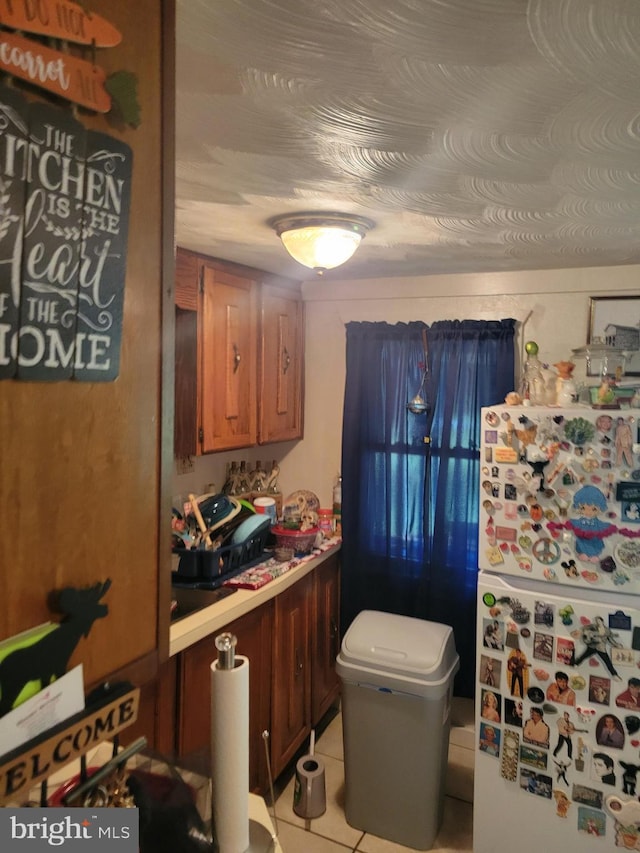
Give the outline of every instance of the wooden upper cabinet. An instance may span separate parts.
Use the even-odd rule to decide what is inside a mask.
[[[176,254],[175,315],[176,327],[175,378],[175,454],[178,458],[302,438],[303,432],[303,385],[304,369],[303,304],[300,293],[290,281],[255,270],[179,248]]]
[[[257,344],[256,303],[256,282],[221,270],[204,262],[202,273],[201,350],[202,381],[201,398],[201,452],[206,453],[255,445],[257,436],[256,353]]]
[[[261,291],[261,336],[259,398],[259,419],[258,442],[262,444],[302,438],[303,433],[303,387],[304,369],[303,350],[303,305],[300,294],[287,289],[263,283]]]

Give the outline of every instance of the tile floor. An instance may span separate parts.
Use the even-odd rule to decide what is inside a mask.
[[[278,837],[284,853],[396,853],[411,853],[411,849],[353,828],[347,823],[344,814],[344,786],[342,730],[341,716],[339,712],[317,736],[315,752],[322,757],[325,767],[327,810],[320,818],[308,820],[298,817],[293,811],[294,771],[280,780],[280,793],[276,792],[275,811]],[[465,699],[453,699],[448,769],[443,824],[432,850],[442,853],[457,851],[472,851],[472,821],[474,738],[473,701]],[[268,809],[273,817],[273,806]]]

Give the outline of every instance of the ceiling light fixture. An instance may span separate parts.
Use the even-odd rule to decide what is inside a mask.
[[[298,262],[321,274],[325,271],[340,266],[352,257],[366,233],[374,227],[375,223],[367,218],[349,214],[312,212],[283,215],[270,220],[269,224],[277,233],[289,254]]]

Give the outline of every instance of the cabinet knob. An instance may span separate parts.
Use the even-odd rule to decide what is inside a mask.
[[[303,664],[299,648],[296,648],[295,652],[296,677],[303,669]]]
[[[291,358],[286,347],[284,347],[283,352],[283,374],[286,374],[291,362]]]
[[[238,370],[241,362],[241,356],[237,344],[233,343],[233,349],[234,353],[233,360],[234,365],[233,367],[233,371],[235,374]]]

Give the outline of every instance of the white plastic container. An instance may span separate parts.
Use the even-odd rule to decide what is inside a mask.
[[[275,524],[277,520],[276,502],[274,498],[266,496],[256,497],[253,502],[254,507],[257,513],[266,514],[270,516],[273,524]]]

